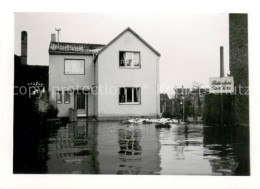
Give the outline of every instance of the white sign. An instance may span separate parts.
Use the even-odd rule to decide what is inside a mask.
[[[209,78],[209,84],[210,88],[209,92],[212,93],[233,93],[234,91],[234,82],[233,77],[211,77],[213,78]]]
[[[70,74],[74,75],[72,74],[79,75],[84,75],[85,73],[85,61],[84,59],[80,60],[76,59],[75,60],[69,59],[65,59],[65,74],[69,74],[70,76]]]

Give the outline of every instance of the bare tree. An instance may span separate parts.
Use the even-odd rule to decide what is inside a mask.
[[[193,88],[192,86],[193,89],[198,89],[199,95],[200,93],[200,89],[203,84],[198,82],[195,82],[195,80],[192,84]]]
[[[192,84],[193,87],[191,88],[196,89],[198,90],[197,97],[198,103],[197,101],[198,105],[198,110],[196,111],[197,113],[195,114],[200,114],[201,112],[201,102],[202,104],[200,97],[201,95],[200,94],[201,86],[204,84],[197,82],[194,81]]]

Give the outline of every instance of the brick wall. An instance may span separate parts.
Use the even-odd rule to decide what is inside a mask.
[[[248,71],[248,27],[247,14],[229,14],[229,26],[230,60],[230,73],[234,78],[234,83],[236,90],[236,94],[234,100],[234,125],[244,125],[249,126],[249,96],[246,94],[249,88]]]
[[[229,35],[230,69],[230,76],[234,76],[235,95],[216,95],[210,94],[205,97],[205,102],[203,119],[205,124],[210,125],[221,124],[225,125],[226,124],[238,125],[249,126],[249,95],[247,94],[249,90],[248,69],[248,27],[247,14],[229,14]],[[223,99],[223,107],[221,107],[221,102]]]
[[[232,124],[234,119],[233,112],[234,95],[228,94],[209,94],[205,96],[205,102],[203,114],[203,123],[206,125],[230,125]],[[222,101],[222,105],[221,103]]]

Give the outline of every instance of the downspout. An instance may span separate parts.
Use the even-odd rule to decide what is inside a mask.
[[[94,71],[94,87],[96,84],[95,74],[96,68],[95,59],[95,55],[93,52],[93,57]],[[97,116],[95,115],[96,113],[96,97],[94,94],[94,116]],[[92,85],[92,89],[93,91],[93,87]]]
[[[160,99],[159,99],[160,97],[160,93],[159,89],[160,91],[159,78],[159,56],[156,61],[156,112],[158,119],[160,116]]]

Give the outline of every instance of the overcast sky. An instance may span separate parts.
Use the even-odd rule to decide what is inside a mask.
[[[209,77],[219,77],[219,65],[220,59],[219,54],[219,47],[224,45],[225,76],[229,71],[228,18],[228,14],[185,14],[161,15],[149,14],[145,15],[139,14],[94,14],[90,13],[86,14],[72,13],[15,13],[15,55],[21,55],[21,31],[26,30],[28,33],[28,64],[39,65],[48,65],[49,59],[48,50],[51,37],[51,33],[55,33],[55,28],[61,28],[60,42],[91,43],[106,44],[109,42],[127,27],[130,27],[152,46],[161,54],[160,63],[160,78],[161,92],[166,92],[167,88],[177,86],[191,87],[193,81],[201,83],[203,87],[208,87]]]

